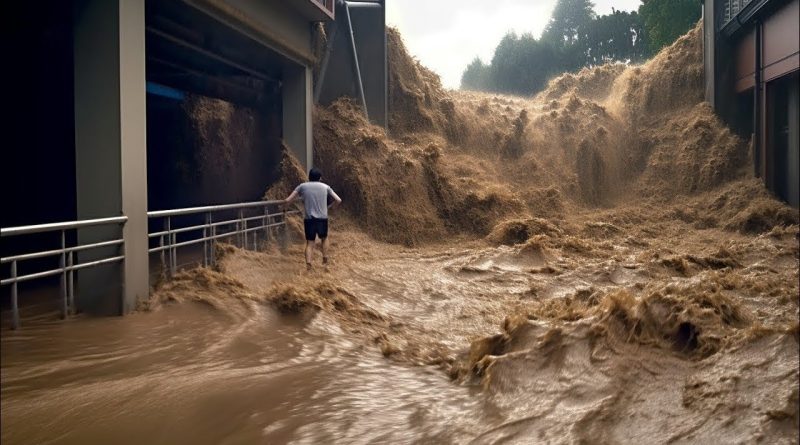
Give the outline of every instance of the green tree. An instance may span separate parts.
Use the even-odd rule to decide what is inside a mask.
[[[638,11],[643,20],[648,39],[650,54],[654,54],[664,47],[670,44],[694,26],[701,17],[701,4],[696,0],[643,0]]]
[[[553,62],[554,53],[552,48],[548,45],[536,40],[529,32],[518,37],[514,32],[507,34],[501,41],[495,51],[489,70],[490,80],[489,85],[490,89],[495,91],[516,94],[532,94],[542,89],[550,76],[555,72]]]
[[[580,68],[586,64],[588,56],[588,34],[590,25],[596,16],[593,9],[595,5],[589,0],[558,0],[553,12],[551,18],[542,35],[542,41],[552,46],[557,52],[559,65],[563,66],[563,71],[569,71]]]
[[[640,16],[635,12],[625,12],[612,9],[612,14],[597,17],[589,26],[588,37],[588,65],[598,65],[615,61],[632,62],[638,62],[644,59],[648,54],[648,47],[646,43],[644,27]]]
[[[519,38],[514,32],[510,32],[505,35],[496,48],[492,59],[490,68],[491,84],[491,89],[495,91],[506,92],[514,92],[518,83],[517,78],[519,74],[520,63],[519,50]]]
[[[466,68],[462,75],[461,82],[461,89],[471,90],[486,91],[491,90],[490,81],[490,67],[484,63],[479,57],[476,57]]]
[[[544,88],[548,79],[559,73],[611,62],[640,62],[650,54],[649,35],[644,16],[641,12],[628,12],[612,10],[611,14],[597,17],[593,10],[593,3],[589,0],[558,0],[552,16],[541,38],[537,40],[530,34],[518,35],[512,32],[506,34],[497,46],[491,62],[487,65],[478,58],[473,60],[462,75],[462,88],[526,95],[536,93]],[[684,0],[645,0],[639,11],[667,3],[673,7]],[[693,23],[689,21],[685,28],[675,30],[676,36],[682,33]],[[697,0],[686,0],[693,4]]]

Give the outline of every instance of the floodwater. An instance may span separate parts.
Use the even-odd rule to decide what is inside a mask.
[[[800,250],[797,211],[775,201],[751,173],[747,143],[724,126],[703,99],[702,29],[699,25],[642,66],[607,65],[556,78],[535,99],[443,90],[435,76],[407,54],[397,31],[387,33],[391,136],[369,124],[354,103],[345,99],[315,110],[315,159],[346,203],[332,222],[333,266],[306,274],[299,243],[283,254],[272,248],[256,253],[220,245],[218,267],[181,272],[160,286],[138,313],[122,318],[28,318],[19,332],[1,331],[0,441],[4,444],[162,443],[230,444],[273,443],[732,443],[798,444],[800,417],[798,359]],[[284,198],[306,175],[287,153],[266,197]]]
[[[796,229],[766,237],[726,236],[731,267],[717,267],[724,261],[710,254],[719,234],[713,231],[671,245],[671,251],[695,251],[690,272],[669,269],[674,262],[648,259],[649,250],[667,251],[661,241],[626,243],[611,236],[592,246],[594,253],[574,253],[574,241],[562,247],[497,246],[475,241],[416,249],[380,244],[352,231],[334,238],[335,265],[304,273],[298,245],[283,254],[274,250],[258,253],[226,248],[217,271],[186,272],[158,291],[150,308],[122,318],[31,319],[18,332],[2,332],[2,440],[3,444],[164,443],[228,444],[249,443],[630,443],[655,442],[798,443],[798,350],[796,327],[796,298],[767,306],[763,300],[773,286],[773,301],[797,291]],[[611,320],[620,315],[602,303],[578,307],[578,300],[602,299],[623,288],[635,293],[662,321],[664,344],[643,338],[653,320],[641,314],[639,331],[624,332],[624,323]],[[669,307],[668,299],[654,300],[653,286],[676,298],[699,291],[717,295],[701,283],[735,278],[764,285],[754,292],[745,284],[728,287],[729,320],[716,320],[713,312],[692,315],[693,305]],[[666,327],[674,316],[692,326],[688,339]],[[509,319],[522,315],[513,328]]]
[[[248,321],[233,320],[204,305],[186,304],[125,317],[29,323],[19,332],[5,332],[2,341],[2,443],[7,444],[164,443],[227,444],[250,443],[283,443],[458,442],[469,436],[483,417],[485,401],[474,395],[476,389],[456,386],[440,370],[390,363],[378,352],[341,336],[331,319],[281,316],[268,306],[255,310]]]

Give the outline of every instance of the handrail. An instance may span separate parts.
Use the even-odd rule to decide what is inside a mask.
[[[278,207],[271,212],[269,207],[284,204],[283,200],[271,200],[154,211],[147,212],[148,219],[164,219],[164,228],[147,233],[149,239],[158,239],[158,247],[148,248],[148,253],[160,253],[162,266],[172,276],[177,267],[177,248],[200,243],[204,245],[203,264],[207,266],[216,260],[213,250],[214,240],[233,237],[241,247],[256,249],[260,239],[269,239],[274,235],[272,229],[282,227],[284,232],[278,232],[278,236],[285,242],[287,217],[301,212]],[[40,233],[55,232],[61,235],[60,248],[12,255],[0,258],[0,264],[10,263],[10,277],[0,278],[0,286],[12,286],[12,329],[20,327],[18,300],[18,283],[57,275],[61,276],[61,307],[62,317],[66,317],[75,310],[74,274],[77,270],[125,260],[125,239],[116,239],[68,246],[66,232],[74,230],[103,225],[124,225],[129,220],[127,216],[110,217],[4,228],[0,228],[2,238]],[[47,257],[59,257],[58,268],[28,273],[23,275],[18,274],[18,262]],[[76,253],[102,247],[119,247],[116,253],[82,263],[77,261]],[[192,223],[187,227],[175,227],[173,217],[202,214],[206,217],[203,224]],[[238,210],[238,216],[223,215],[222,221],[214,221],[213,214],[231,210]],[[201,235],[195,238],[183,237],[184,234],[203,231]],[[263,214],[245,215],[245,210],[263,210]],[[182,234],[183,241],[178,242],[177,234]],[[168,254],[169,267],[166,262]]]
[[[146,215],[150,218],[158,217],[176,216],[207,212],[212,211],[218,211],[236,209],[260,207],[266,205],[274,205],[283,204],[284,200],[271,200],[269,201],[261,201],[233,204],[216,205],[196,207],[176,209],[153,211],[148,211]]]
[[[125,244],[124,239],[116,239],[67,247],[66,232],[68,231],[103,225],[124,225],[128,220],[127,216],[111,217],[4,228],[0,228],[0,236],[7,237],[53,232],[60,233],[60,248],[13,255],[0,258],[0,264],[10,263],[10,277],[0,279],[0,286],[11,285],[12,328],[17,329],[20,325],[18,298],[18,283],[47,277],[60,275],[61,314],[64,319],[71,313],[75,311],[74,273],[78,270],[105,264],[124,261],[125,257]],[[18,273],[18,263],[29,260],[59,256],[59,264],[57,268],[20,275]],[[75,253],[98,248],[119,246],[119,250],[112,256],[82,263],[75,261]]]
[[[242,203],[204,206],[176,209],[152,211],[147,213],[148,220],[163,219],[163,227],[148,232],[148,240],[158,240],[158,245],[147,249],[150,254],[159,253],[162,270],[169,276],[173,276],[178,269],[177,248],[203,243],[202,266],[209,266],[217,261],[213,249],[214,241],[224,238],[234,238],[234,243],[243,248],[257,250],[259,238],[266,240],[271,237],[271,229],[283,226],[284,230],[281,240],[285,240],[286,216],[300,212],[278,207],[286,202],[282,200],[270,200]],[[173,217],[203,215],[205,220],[201,223],[197,221],[188,222],[182,227],[177,227]],[[239,210],[236,216],[227,215],[222,217],[223,221],[214,221],[213,214],[231,210]],[[245,215],[246,210],[263,211],[263,214]],[[276,213],[274,208],[270,212],[270,206],[278,208]],[[183,238],[180,242],[177,235]]]
[[[111,217],[67,222],[51,223],[6,228],[0,228],[0,237],[4,237],[38,233],[60,230],[65,230],[83,228],[93,226],[111,224],[123,224],[129,220],[127,216]]]
[[[723,26],[735,19],[737,15],[743,13],[748,6],[754,1],[752,0],[724,0],[721,5],[722,11],[722,26]]]
[[[120,245],[124,243],[124,239],[117,239],[113,240],[70,247],[63,249],[58,249],[27,254],[18,255],[0,258],[0,263],[5,264],[14,261],[20,261],[39,258],[43,258],[58,255],[63,252],[67,253],[87,250],[95,248],[112,246],[116,245]]]

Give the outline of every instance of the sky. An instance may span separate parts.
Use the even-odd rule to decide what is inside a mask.
[[[506,33],[513,30],[519,34],[529,32],[538,38],[544,29],[557,0],[386,0],[387,25],[398,28],[410,53],[424,65],[439,74],[445,87],[455,89],[459,88],[462,71],[478,55],[486,64],[491,60],[495,47]],[[594,0],[596,14],[602,15],[610,13],[612,9],[628,11],[638,9],[641,0]]]

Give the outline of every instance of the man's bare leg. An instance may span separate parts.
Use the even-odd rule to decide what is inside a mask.
[[[328,264],[328,239],[327,237],[322,239],[321,246],[323,260],[323,264]]]
[[[314,245],[315,241],[308,241],[307,239],[306,243],[305,252],[305,257],[307,268],[308,269],[310,270],[312,266],[312,257]]]

